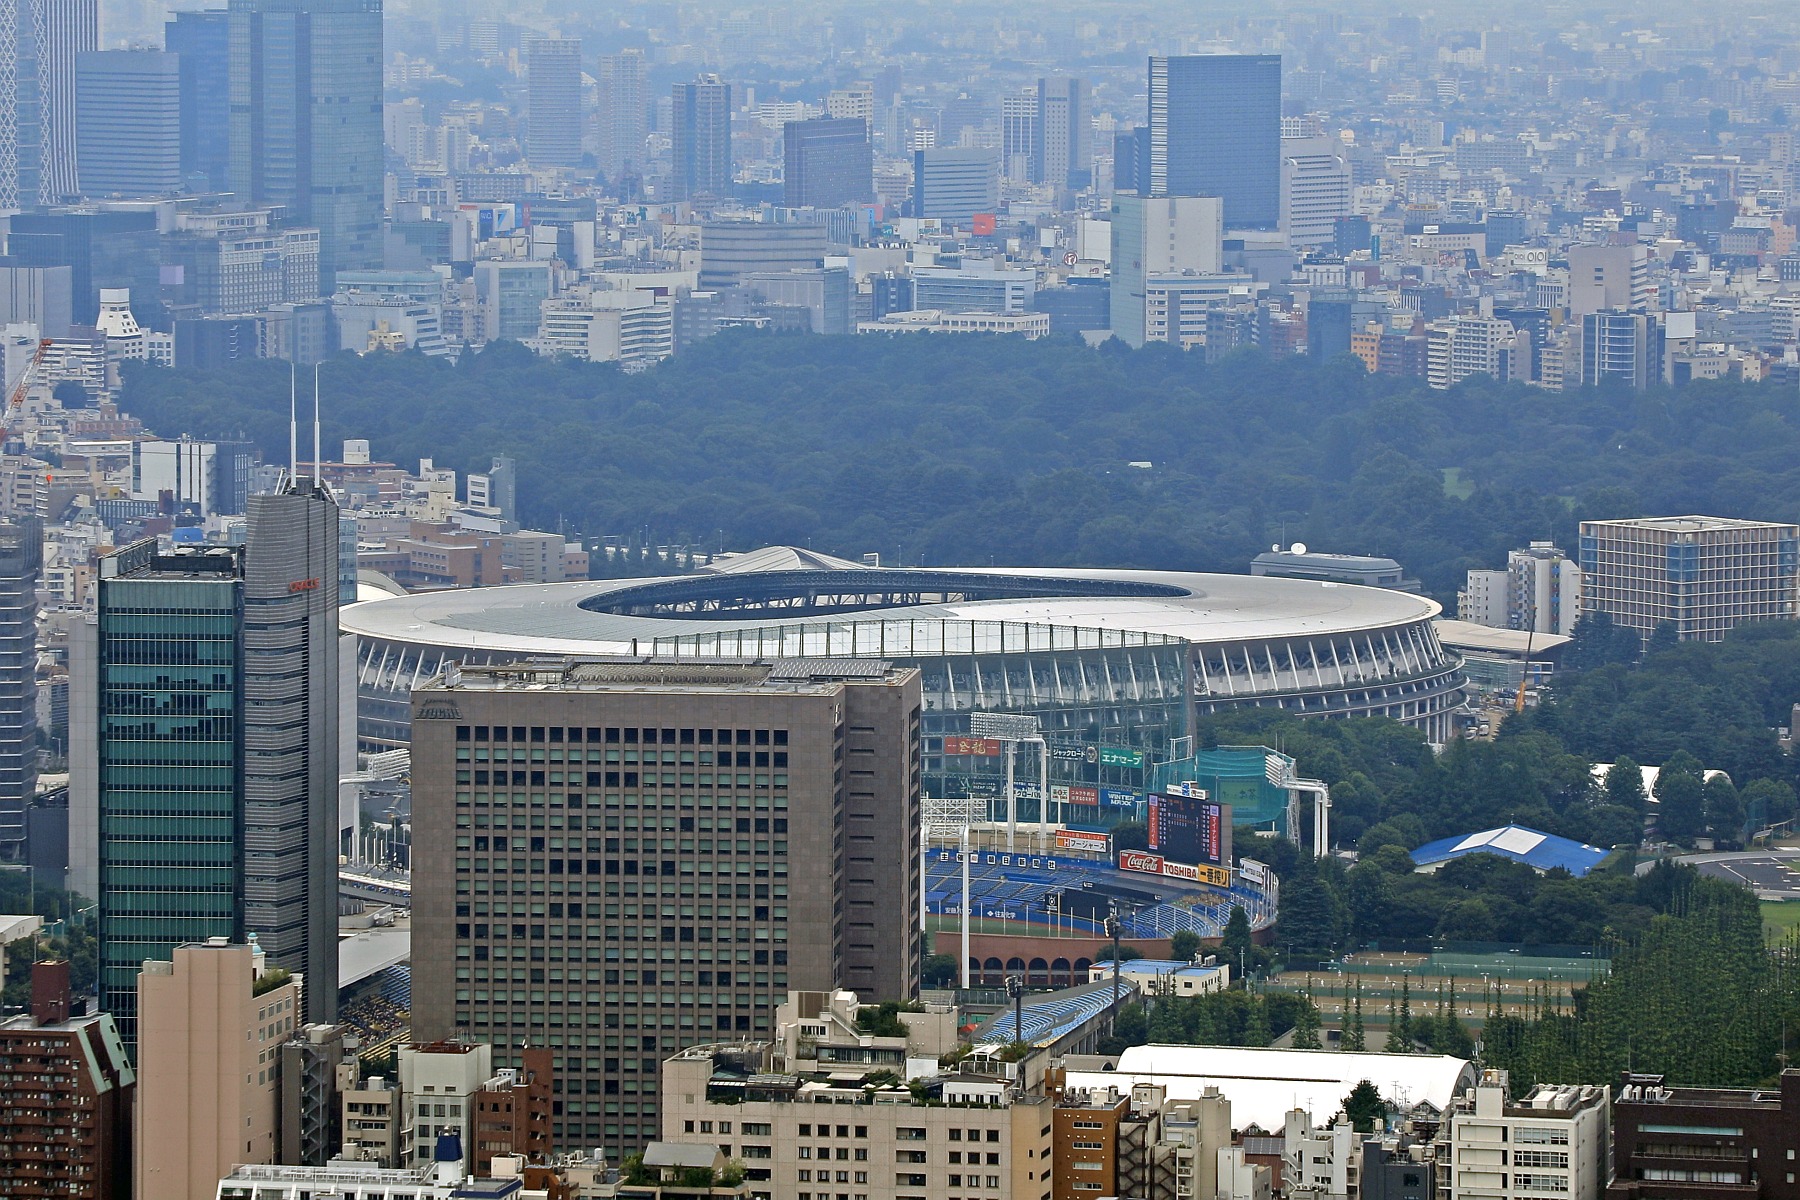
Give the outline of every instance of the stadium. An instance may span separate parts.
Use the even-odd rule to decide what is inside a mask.
[[[451,662],[481,664],[541,657],[632,655],[701,660],[784,657],[879,658],[920,668],[923,677],[925,784],[932,795],[997,797],[1005,774],[1000,750],[980,733],[984,714],[1026,717],[1038,733],[1047,770],[1028,764],[1016,791],[1029,812],[1037,805],[1038,780],[1075,791],[1074,805],[1131,809],[1153,783],[1150,762],[1169,758],[1201,716],[1247,706],[1276,707],[1303,716],[1384,715],[1423,729],[1432,741],[1447,741],[1462,681],[1460,660],[1440,645],[1431,624],[1440,606],[1421,596],[1359,586],[1283,578],[1151,571],[876,568],[788,547],[771,547],[677,577],[532,584],[402,595],[359,590],[367,599],[342,610],[342,628],[357,637],[359,743],[371,752],[408,744],[411,691]]]

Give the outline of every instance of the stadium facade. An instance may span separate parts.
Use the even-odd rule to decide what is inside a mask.
[[[1005,764],[991,741],[969,735],[976,714],[1001,713],[1035,717],[1050,756],[1052,788],[1076,787],[1076,802],[1107,808],[1109,788],[1142,794],[1151,762],[1166,757],[1202,716],[1245,707],[1275,707],[1303,717],[1388,716],[1445,742],[1462,685],[1461,660],[1440,645],[1431,624],[1440,606],[1421,596],[1331,582],[1231,575],[1110,570],[886,569],[777,546],[678,577],[507,586],[376,598],[343,609],[342,628],[358,637],[359,742],[364,750],[388,750],[409,744],[410,691],[451,663],[490,664],[550,657],[634,656],[701,661],[803,657],[880,659],[920,668],[923,678],[925,779],[928,795],[998,795]],[[1037,770],[1020,769],[1021,795],[1034,810]]]

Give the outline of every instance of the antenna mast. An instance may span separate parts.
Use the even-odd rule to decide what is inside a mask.
[[[322,484],[322,463],[320,417],[320,388],[319,384],[320,364],[315,364],[315,382],[313,434],[314,438],[314,482],[316,486]]]
[[[290,469],[289,473],[290,483],[298,479],[297,458],[297,364],[290,362]]]

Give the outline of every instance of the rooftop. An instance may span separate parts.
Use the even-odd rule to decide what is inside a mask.
[[[673,662],[668,660],[625,657],[562,662],[451,668],[425,687],[456,691],[590,691],[645,690],[687,693],[698,691],[734,692],[751,689],[826,696],[847,676],[856,679],[884,679],[896,674],[886,663],[861,660],[847,664],[849,669],[838,669],[831,660]]]
[[[1610,850],[1516,825],[1510,825],[1476,833],[1442,839],[1423,845],[1412,852],[1413,861],[1423,869],[1474,853],[1489,853],[1528,865],[1539,871],[1562,868],[1577,876],[1585,875],[1602,861]]]
[[[1673,532],[1702,532],[1741,529],[1760,529],[1795,528],[1790,523],[1748,520],[1697,515],[1636,518],[1582,522],[1584,526],[1604,526],[1659,530]]]
[[[1453,619],[1439,619],[1433,622],[1440,642],[1445,646],[1458,650],[1468,650],[1522,657],[1527,654],[1547,654],[1559,649],[1574,640],[1568,636],[1550,633],[1498,628]]]

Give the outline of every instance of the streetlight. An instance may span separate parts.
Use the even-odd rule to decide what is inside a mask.
[[[1015,1011],[1015,1036],[1012,1040],[1016,1043],[1023,1042],[1022,1009],[1023,998],[1027,990],[1025,978],[1022,974],[1008,976],[1006,980],[1006,990],[1014,1005]]]

